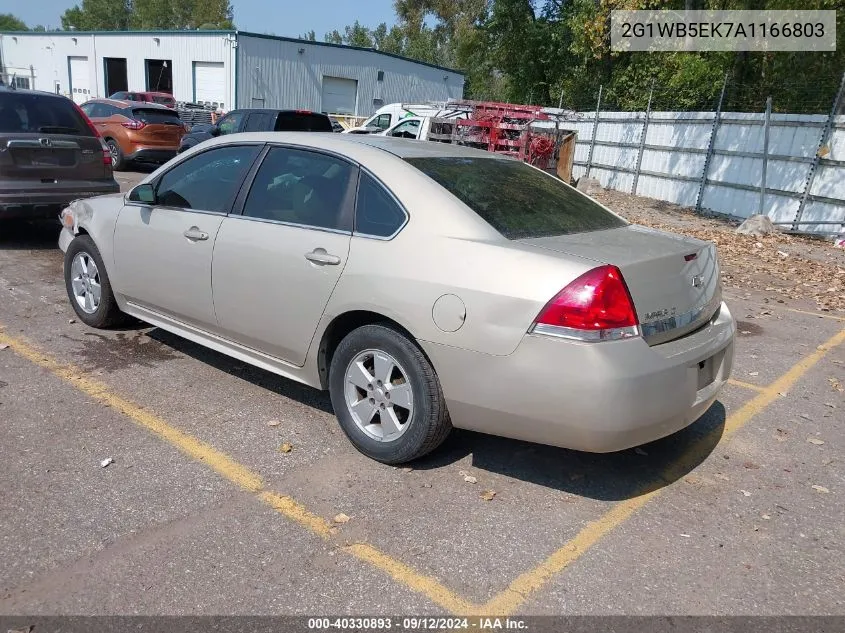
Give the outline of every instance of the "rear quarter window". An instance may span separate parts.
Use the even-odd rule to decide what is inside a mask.
[[[459,199],[507,239],[516,240],[602,230],[626,226],[627,222],[604,209],[598,204],[558,179],[520,161],[497,158],[473,157],[429,157],[425,158],[407,158],[406,161],[427,175]]]
[[[25,133],[66,134],[80,136],[94,136],[93,132],[70,100],[65,98],[3,91],[0,95],[0,133]]]
[[[330,120],[327,116],[313,113],[282,112],[278,115],[275,126],[274,131],[315,131],[332,132],[333,130]]]

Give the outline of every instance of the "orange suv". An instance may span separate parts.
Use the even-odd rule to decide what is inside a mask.
[[[111,155],[113,170],[123,170],[130,161],[164,163],[176,155],[182,137],[187,131],[179,116],[177,111],[157,104],[106,99],[92,99],[83,104],[81,108],[91,120],[108,146]]]

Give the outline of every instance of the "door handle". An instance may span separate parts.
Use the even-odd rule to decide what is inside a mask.
[[[340,257],[329,254],[324,248],[317,248],[310,252],[305,254],[305,258],[311,262],[320,265],[338,265],[341,261]]]
[[[189,240],[193,242],[206,240],[209,238],[209,234],[200,230],[195,226],[194,226],[184,232],[183,235]]]

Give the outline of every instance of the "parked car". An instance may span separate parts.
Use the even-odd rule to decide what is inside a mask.
[[[454,112],[456,108],[450,107],[449,101],[439,104],[435,103],[423,104],[413,104],[393,103],[382,106],[369,118],[359,126],[352,127],[344,131],[344,133],[359,134],[368,134],[382,132],[395,125],[402,120],[409,117],[426,116],[446,116]]]
[[[119,91],[109,96],[109,99],[118,100],[124,100],[141,102],[154,103],[165,106],[172,109],[176,109],[176,100],[171,94],[162,92],[153,92],[147,91],[143,92],[135,91]]]
[[[127,314],[279,375],[328,391],[341,427],[358,450],[379,461],[398,464],[419,457],[440,445],[452,426],[587,451],[612,452],[661,438],[691,424],[712,405],[731,372],[736,324],[723,300],[714,244],[633,225],[555,177],[518,160],[461,146],[363,135],[264,133],[227,135],[189,151],[145,179],[126,195],[80,200],[66,210],[60,238],[68,297],[80,320],[93,327],[113,326]]]
[[[112,165],[115,170],[124,170],[131,161],[159,163],[166,162],[176,155],[182,138],[186,133],[186,129],[177,112],[166,107],[151,103],[127,101],[118,101],[110,99],[91,99],[80,107],[96,126],[109,148]]]
[[[332,122],[327,115],[306,110],[244,109],[238,109],[229,112],[213,125],[208,126],[200,124],[194,125],[189,133],[184,136],[181,142],[179,153],[183,152],[209,139],[239,132],[286,131],[334,132]]]
[[[42,92],[2,87],[0,91],[0,202],[0,217],[57,217],[60,210],[74,199],[120,191],[113,176],[110,157],[96,128],[74,102],[63,96]]]

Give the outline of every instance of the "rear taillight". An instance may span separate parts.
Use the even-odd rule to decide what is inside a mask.
[[[530,332],[589,342],[621,339],[639,336],[638,320],[630,293],[619,269],[609,264],[588,271],[570,283],[545,306],[538,316]]]
[[[121,123],[122,126],[128,129],[133,130],[138,130],[143,129],[147,124],[143,121],[135,119],[132,119]]]
[[[102,159],[104,165],[112,166],[112,158],[110,149],[103,139],[101,137],[102,155]]]

